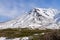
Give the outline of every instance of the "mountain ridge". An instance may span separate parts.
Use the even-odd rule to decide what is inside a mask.
[[[13,28],[29,28],[30,30],[30,28],[34,29],[38,28],[39,29],[59,29],[59,27],[56,23],[55,19],[54,18],[55,15],[58,14],[58,10],[50,8],[46,9],[47,8],[36,8],[32,9],[29,13],[28,11],[28,14],[25,14],[21,17],[19,17],[16,19],[3,23],[1,24],[0,22],[0,29]],[[55,26],[56,26],[56,27],[55,28]]]

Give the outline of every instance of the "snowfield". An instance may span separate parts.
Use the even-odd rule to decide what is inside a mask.
[[[6,39],[6,37],[0,37],[0,40],[29,40],[29,37],[26,37],[18,38]]]
[[[0,23],[0,29],[15,28],[27,28],[31,29],[29,28],[36,29],[34,28],[43,29],[60,29],[59,25],[60,27],[60,22],[57,23],[57,21],[59,17],[55,18],[56,15],[59,14],[60,14],[58,10],[57,9],[47,8],[35,8],[33,9],[29,12],[26,14],[22,15],[22,17],[18,17],[15,19],[4,23]]]

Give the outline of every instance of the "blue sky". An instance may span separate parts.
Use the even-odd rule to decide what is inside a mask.
[[[21,15],[25,13],[23,12],[27,12],[31,9],[36,7],[43,8],[52,8],[59,9],[60,11],[60,0],[0,0],[0,22],[3,22],[14,18],[18,16],[22,16]]]

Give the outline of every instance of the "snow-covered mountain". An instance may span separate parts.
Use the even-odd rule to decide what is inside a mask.
[[[58,19],[59,18],[55,17],[59,12],[57,9],[47,8],[49,9],[43,8],[35,8],[33,9],[27,13],[23,15],[21,16],[23,17],[18,17],[15,19],[4,23],[0,23],[0,29],[13,28],[27,28],[31,29],[29,28],[34,29],[36,28],[41,29],[47,29],[45,28],[50,29],[59,29],[59,24],[58,23],[60,22],[56,23],[56,19],[57,21]]]

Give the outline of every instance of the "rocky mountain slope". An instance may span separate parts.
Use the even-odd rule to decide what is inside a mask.
[[[0,23],[0,29],[13,28],[23,28],[36,29],[36,28],[41,29],[59,29],[59,22],[57,23],[58,18],[55,16],[58,14],[60,14],[58,10],[57,9],[47,8],[49,9],[43,8],[35,8],[31,10],[27,13],[23,15],[21,16],[23,17],[18,17],[15,19],[4,23]]]

